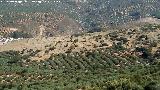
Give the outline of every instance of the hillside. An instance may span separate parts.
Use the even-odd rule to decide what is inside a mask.
[[[34,38],[20,40],[11,42],[7,44],[0,46],[0,51],[7,51],[12,50],[19,51],[23,51],[24,55],[27,51],[31,50],[36,51],[38,50],[39,52],[35,55],[37,56],[32,57],[33,60],[43,60],[48,58],[53,54],[57,54],[69,52],[70,52],[90,51],[101,48],[106,48],[111,47],[115,45],[121,45],[126,48],[129,49],[134,49],[137,47],[142,47],[149,48],[151,49],[153,53],[157,51],[160,46],[159,42],[160,36],[159,37],[160,31],[159,32],[160,26],[156,24],[146,24],[146,25],[139,27],[138,25],[136,29],[132,28],[126,28],[126,27],[120,30],[107,30],[107,32],[100,32],[81,34],[64,36],[50,37],[46,38],[42,36],[41,36]]]
[[[41,36],[35,38],[25,39],[10,42],[10,43],[0,46],[0,87],[2,90],[6,89],[25,90],[35,89],[41,90],[45,89],[49,90],[58,89],[67,90],[65,89],[74,90],[88,90],[92,89],[99,90],[124,90],[124,89],[128,90],[132,89],[139,90],[149,90],[147,89],[159,90],[160,86],[159,66],[160,40],[160,25],[154,24],[147,24],[140,27],[138,26],[135,28],[130,27],[130,28],[126,27],[120,28],[116,30],[107,30],[107,32],[102,32],[88,33],[72,35],[64,36],[50,37],[46,38]]]
[[[29,13],[31,14],[19,13],[9,14],[3,17],[1,21],[2,22],[4,23],[0,24],[0,35],[2,35],[4,37],[22,38],[32,38],[38,36],[39,36],[41,28],[43,28],[44,29],[43,34],[43,36],[49,37],[61,35],[71,35],[77,33],[75,34],[81,33],[83,32],[82,28],[78,22],[71,18],[66,15],[54,13],[50,12],[51,13],[42,13],[36,12],[38,13]],[[16,29],[16,31],[11,30],[13,29]],[[5,21],[8,20],[10,21]],[[6,19],[7,18],[9,19]]]
[[[24,34],[20,36],[26,38],[31,37],[35,37],[39,31],[38,32],[39,28],[40,25],[44,25],[46,30],[46,36],[55,36],[58,34],[62,35],[66,33],[68,34],[72,34],[77,32],[82,32],[82,30],[86,30],[83,32],[93,31],[91,32],[98,31],[102,31],[103,26],[116,27],[114,26],[122,25],[129,22],[138,20],[142,18],[149,17],[154,17],[159,18],[160,14],[159,13],[159,0],[119,0],[121,1],[111,0],[79,0],[46,0],[48,1],[35,0],[33,3],[33,0],[29,0],[18,2],[14,2],[10,0],[6,1],[2,0],[0,3],[0,9],[1,7],[0,16],[0,30],[6,30],[6,28],[15,28],[21,31],[19,32]],[[60,23],[64,23],[65,22],[71,23],[71,25],[63,25]],[[9,36],[13,37],[13,35],[6,35],[5,33],[5,36]],[[72,32],[69,30],[71,28]],[[78,30],[76,31],[73,30]]]
[[[160,0],[0,0],[0,90],[160,90],[160,6]]]

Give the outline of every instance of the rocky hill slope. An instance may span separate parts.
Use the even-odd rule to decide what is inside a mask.
[[[17,41],[14,41],[7,44],[3,45],[0,46],[0,51],[8,51],[10,50],[21,51],[22,54],[26,54],[30,53],[30,51],[36,52],[35,56],[29,57],[33,60],[43,60],[47,59],[52,55],[63,53],[81,52],[84,53],[87,51],[90,51],[101,48],[108,48],[116,45],[121,46],[130,50],[133,51],[137,48],[139,47],[139,48],[143,47],[149,49],[152,53],[156,53],[159,50],[160,46],[160,25],[154,24],[147,24],[140,27],[138,26],[135,28],[128,28],[124,27],[118,30],[108,30],[105,32],[101,32],[89,33],[73,35],[64,36],[50,37],[46,38],[41,36],[35,38],[25,39]]]

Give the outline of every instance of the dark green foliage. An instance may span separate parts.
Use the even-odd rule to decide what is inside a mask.
[[[15,31],[16,32],[10,33],[9,37],[16,38],[14,39],[23,38],[32,38],[32,35],[31,35],[27,33]]]
[[[159,90],[160,88],[160,84],[158,85],[157,83],[153,82],[150,83],[144,87],[144,90]]]
[[[111,38],[115,38],[115,40],[118,36],[118,33],[114,32],[113,33],[109,33],[109,35]]]
[[[145,59],[148,59],[149,62],[153,62],[154,59],[151,57],[153,57],[150,50],[148,49],[150,48],[138,47],[137,46],[136,51],[137,51],[142,53],[141,57]]]
[[[154,57],[160,59],[160,49],[159,49],[154,53]]]
[[[148,24],[144,25],[142,28],[141,26],[141,30],[146,31],[153,31],[160,28],[160,25],[154,24]]]
[[[160,73],[159,71],[160,67],[158,63],[153,65],[152,63],[147,64],[147,60],[140,57],[129,55],[124,56],[120,57],[119,55],[117,56],[113,53],[119,53],[119,52],[123,53],[127,49],[117,49],[117,47],[111,47],[113,48],[100,49],[94,50],[90,52],[85,52],[85,55],[80,53],[73,53],[53,55],[47,60],[39,62],[27,60],[27,56],[23,56],[19,54],[20,52],[13,51],[0,53],[0,76],[4,77],[0,79],[0,81],[4,80],[0,85],[0,89],[30,90],[38,89],[39,90],[57,90],[61,89],[64,90],[68,89],[71,90],[80,89],[89,90],[91,89],[96,90],[100,89],[101,90],[143,90],[143,89],[150,90],[159,90],[160,78]],[[10,82],[7,84],[5,83]],[[35,52],[30,52],[33,53]]]
[[[160,11],[157,11],[153,13],[152,16],[154,16],[156,18],[160,19]]]
[[[117,40],[123,42],[123,44],[126,44],[128,42],[127,38],[121,37],[119,38],[117,38]]]

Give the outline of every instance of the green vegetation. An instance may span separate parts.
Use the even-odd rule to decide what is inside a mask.
[[[84,33],[74,34],[69,42],[74,42],[71,46],[67,43],[64,47],[68,48],[67,52],[62,54],[52,55],[47,59],[39,62],[30,60],[30,57],[37,55],[40,50],[35,51],[31,50],[25,50],[21,52],[15,51],[0,52],[0,90],[79,90],[147,90],[160,90],[160,50],[156,50],[155,54],[151,53],[152,47],[158,47],[158,43],[154,40],[150,40],[146,34],[138,36],[139,30],[135,30],[135,32],[130,31],[127,36],[133,37],[131,35],[137,34],[138,39],[134,39],[136,45],[140,44],[141,46],[148,45],[148,47],[143,47],[135,48],[135,50],[129,50],[122,46],[127,44],[129,40],[125,33],[120,36],[120,32],[112,32],[106,35],[105,34],[105,39],[109,39],[113,41],[114,45],[110,48],[102,48],[105,46],[109,46],[103,39],[103,35],[94,36],[96,43],[101,43],[98,45],[93,43],[94,49],[97,50],[87,51],[73,52],[75,47],[79,47],[75,43],[79,43],[80,39],[73,39],[73,37],[77,37],[85,35]],[[49,3],[32,3],[31,0],[27,0],[27,3],[15,4],[8,3],[6,2],[0,3],[0,31],[6,31],[4,32],[0,32],[0,36],[1,35],[5,37],[22,38],[30,38],[39,35],[39,31],[40,25],[44,25],[46,32],[45,31],[46,36],[52,36],[56,35],[56,31],[65,33],[65,27],[65,26],[69,27],[66,30],[71,30],[70,25],[65,25],[61,26],[59,22],[64,21],[65,24],[69,24],[65,22],[68,22],[73,26],[78,27],[82,27],[83,32],[96,32],[108,30],[107,28],[116,28],[115,26],[123,24],[128,22],[137,20],[141,18],[144,18],[149,15],[160,19],[159,4],[157,4],[159,0],[118,0],[87,0],[87,3],[75,3],[71,1],[63,0],[59,0],[62,2],[53,2],[56,0],[49,0]],[[160,25],[153,24],[149,24],[143,26],[140,31],[145,32],[153,32],[160,29]],[[48,54],[58,48],[55,46],[64,42],[60,41],[54,46],[45,46],[46,50],[44,52]],[[10,32],[7,28],[15,28],[19,31]],[[88,42],[86,39],[80,42]],[[156,10],[156,13],[152,12]],[[73,25],[69,22],[73,22]],[[160,35],[156,37],[160,38]],[[72,31],[76,30],[76,28]]]
[[[0,88],[2,90],[10,90],[8,89],[17,90],[73,90],[77,89],[88,90],[145,90],[160,90],[160,63],[158,63],[158,60],[153,60],[149,62],[149,60],[140,56],[136,56],[128,54],[123,55],[127,50],[120,46],[115,46],[111,48],[100,49],[89,52],[73,53],[53,55],[47,60],[39,62],[32,61],[27,58],[31,55],[27,55],[23,56],[19,54],[20,52],[13,51],[5,52],[0,52],[0,83],[1,81]],[[31,50],[32,54],[37,53]],[[142,49],[137,49],[140,50]]]
[[[14,39],[21,38],[31,38],[33,36],[29,34],[28,33],[15,31],[16,32],[10,33],[9,37],[16,38]]]
[[[142,28],[141,26],[141,30],[146,31],[155,31],[156,29],[160,29],[160,25],[154,24],[148,24],[144,25]]]
[[[160,19],[160,11],[157,11],[153,13],[152,16],[154,16],[156,18]]]

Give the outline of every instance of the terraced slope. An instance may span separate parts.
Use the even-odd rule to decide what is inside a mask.
[[[34,89],[32,90],[41,89],[48,89],[46,90],[60,89],[64,90],[66,89],[75,90],[80,89],[85,90],[96,89],[101,90],[105,89],[109,90],[112,88],[122,90],[127,88],[127,90],[131,89],[135,89],[142,90],[148,88],[155,88],[155,90],[159,89],[160,80],[159,75],[159,71],[160,67],[158,62],[159,60],[148,58],[144,58],[141,56],[137,56],[133,53],[129,53],[125,48],[116,46],[111,48],[101,49],[96,50],[91,52],[86,52],[86,54],[79,53],[61,54],[55,55],[44,61],[38,62],[32,61],[28,59],[28,56],[22,56],[17,52],[13,51],[5,52],[1,52],[0,55],[1,66],[0,67],[0,82],[1,80],[0,89],[27,89],[25,90]],[[35,54],[33,52],[31,55]]]

